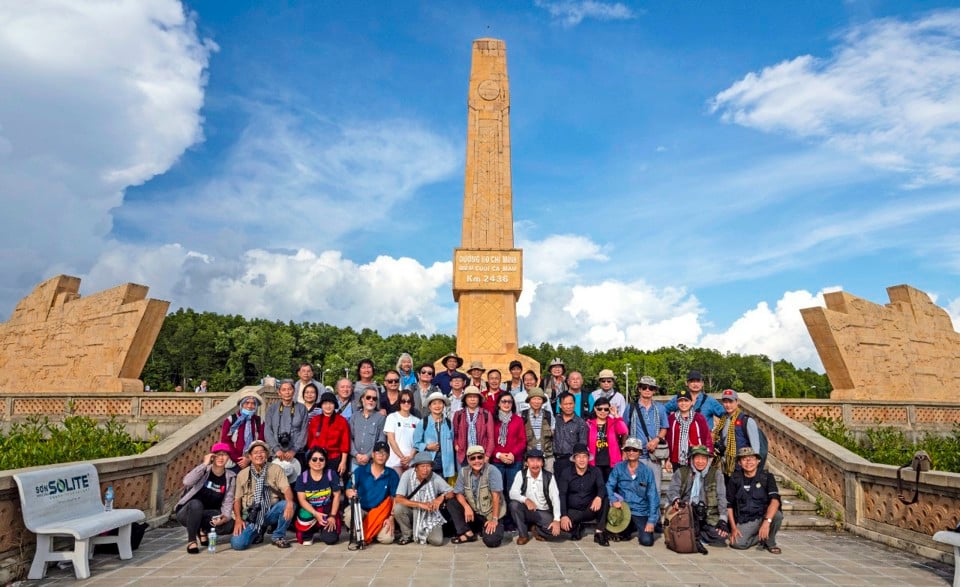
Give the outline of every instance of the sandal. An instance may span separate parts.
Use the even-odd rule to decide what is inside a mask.
[[[199,537],[199,545],[205,547],[209,545],[209,540],[208,535],[204,534],[200,534]]]
[[[190,542],[187,546],[187,552],[190,554],[198,554],[200,553],[200,549],[198,547],[196,542]]]
[[[452,544],[462,544],[474,542],[478,540],[477,534],[473,534],[469,535],[465,534],[451,539]]]
[[[773,546],[771,547],[767,547],[766,550],[772,554],[777,555],[778,555],[782,554],[782,550],[777,546]]]
[[[290,548],[291,546],[289,542],[288,542],[286,538],[281,537],[273,540],[272,544],[277,547],[283,549]]]
[[[399,546],[403,546],[411,543],[413,540],[411,537],[403,536],[396,541]]]

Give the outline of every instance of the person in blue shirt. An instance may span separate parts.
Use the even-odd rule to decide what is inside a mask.
[[[443,357],[440,362],[447,370],[436,373],[433,379],[433,384],[439,388],[444,394],[449,396],[451,392],[450,380],[455,376],[463,374],[457,370],[463,365],[463,359],[454,353],[450,353]]]
[[[371,461],[358,467],[353,473],[349,487],[346,491],[347,499],[359,498],[360,507],[364,514],[363,526],[366,542],[371,543],[374,539],[384,544],[392,544],[394,537],[394,521],[392,515],[393,504],[399,482],[399,476],[396,471],[385,466],[391,447],[384,441],[378,441],[374,446]],[[352,508],[347,508],[344,513],[344,523],[349,526],[352,518]]]
[[[423,426],[417,428],[414,439],[414,445],[419,453],[427,452],[430,456],[433,467],[433,472],[446,479],[449,484],[456,480],[457,465],[454,453],[454,438],[451,420],[445,416],[445,411],[449,405],[450,401],[442,392],[436,391],[427,396],[425,409],[426,413],[423,417]]]
[[[631,520],[637,531],[639,544],[648,547],[653,546],[655,539],[655,526],[660,514],[660,497],[652,471],[639,463],[642,446],[640,439],[630,437],[625,441],[622,453],[624,459],[614,467],[606,484],[606,488],[611,508],[628,507],[631,513]]]
[[[690,392],[693,403],[692,411],[703,415],[707,422],[709,429],[712,430],[714,425],[714,417],[723,417],[726,413],[722,405],[715,399],[703,392],[703,379],[701,373],[696,370],[692,370],[688,373],[687,380],[687,387]],[[668,401],[665,407],[667,414],[678,411],[677,400],[675,397]]]
[[[654,457],[654,453],[661,439],[665,439],[669,428],[667,413],[663,404],[653,401],[653,396],[660,390],[654,377],[644,375],[637,386],[639,397],[635,401],[628,403],[623,418],[628,427],[628,436],[639,439],[643,446],[640,458],[642,464],[648,467],[654,475],[658,491],[662,488],[662,471],[661,462]]]

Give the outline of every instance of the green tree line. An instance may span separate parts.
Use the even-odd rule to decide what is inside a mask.
[[[177,384],[189,391],[205,378],[211,391],[230,391],[258,382],[266,375],[282,378],[293,377],[300,362],[312,363],[317,378],[330,385],[347,372],[352,379],[359,359],[370,358],[376,363],[378,377],[394,366],[401,352],[409,352],[417,364],[436,360],[456,347],[455,337],[447,334],[395,334],[384,337],[372,329],[355,330],[322,323],[273,321],[181,309],[167,316],[142,375],[145,384],[158,391],[173,391]],[[606,367],[617,373],[618,387],[622,388],[628,370],[631,388],[642,374],[655,377],[665,393],[673,393],[683,386],[688,371],[694,368],[702,372],[707,390],[713,392],[731,388],[762,397],[771,397],[770,359],[763,355],[743,355],[681,345],[649,351],[628,347],[594,351],[543,342],[539,346],[527,345],[519,350],[540,362],[544,369],[554,357],[562,358],[569,370],[576,369],[583,373],[588,387],[595,386],[597,373]],[[827,377],[808,368],[798,369],[788,361],[774,361],[777,397],[828,397],[831,388]]]

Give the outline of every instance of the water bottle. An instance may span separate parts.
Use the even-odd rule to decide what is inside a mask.
[[[214,554],[216,551],[217,537],[216,528],[212,526],[208,534],[208,549],[209,553]]]
[[[112,511],[114,502],[114,490],[112,484],[106,488],[104,503],[104,511]]]

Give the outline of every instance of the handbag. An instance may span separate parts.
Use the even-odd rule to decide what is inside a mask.
[[[651,455],[651,458],[658,461],[666,461],[669,457],[669,446],[666,440],[666,439],[658,437],[658,444]],[[647,428],[642,414],[637,414],[645,435],[649,439],[651,437]],[[639,404],[634,404],[634,410],[639,411]]]
[[[919,481],[921,472],[929,471],[932,467],[932,462],[928,453],[922,450],[916,452],[910,462],[901,467],[897,470],[898,498],[903,504],[910,505],[915,504],[919,499]],[[901,473],[905,469],[913,469],[916,473],[914,492],[913,497],[908,500],[904,495]]]

